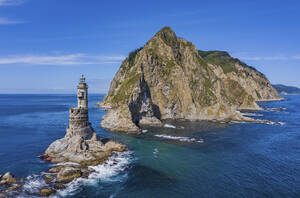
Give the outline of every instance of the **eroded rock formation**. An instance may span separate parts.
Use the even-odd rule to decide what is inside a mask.
[[[192,43],[177,37],[175,33],[169,27],[165,27],[147,42],[145,46],[130,53],[128,57],[124,60],[120,68],[111,83],[109,91],[100,105],[108,110],[101,123],[102,127],[112,131],[138,132],[141,125],[154,125],[160,124],[164,119],[210,120],[252,120],[242,116],[237,110],[242,109],[251,109],[256,110],[261,108],[255,102],[261,100],[277,100],[281,98],[264,75],[238,60],[233,58],[227,52],[212,51],[206,52],[202,51],[198,51]]]

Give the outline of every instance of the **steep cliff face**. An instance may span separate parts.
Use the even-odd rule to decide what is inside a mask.
[[[278,99],[279,97],[276,91],[272,87],[265,76],[223,52],[208,52],[198,51],[192,43],[177,37],[169,27],[165,27],[147,42],[145,46],[130,53],[128,57],[124,61],[111,83],[110,90],[100,105],[110,107],[101,124],[102,127],[114,131],[138,131],[139,125],[152,124],[161,124],[161,120],[168,119],[213,120],[242,120],[243,118],[236,110],[240,108],[247,109],[260,109],[255,101],[259,99]]]
[[[230,79],[235,81],[239,83],[245,90],[249,94],[257,101],[276,100],[281,99],[277,92],[272,86],[268,79],[261,73],[254,68],[249,66],[237,59],[230,56],[227,52],[221,51],[202,51],[198,50],[199,54],[212,68],[219,78],[224,79]]]

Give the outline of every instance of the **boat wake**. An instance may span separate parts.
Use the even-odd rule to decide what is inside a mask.
[[[176,136],[172,136],[163,134],[158,134],[154,136],[158,137],[163,138],[165,139],[176,140],[183,142],[192,142],[199,143],[203,143],[204,141],[203,139],[199,139],[187,137]]]

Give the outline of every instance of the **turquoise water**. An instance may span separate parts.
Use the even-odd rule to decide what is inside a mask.
[[[153,127],[145,128],[143,134],[137,135],[112,134],[100,128],[99,123],[105,113],[96,107],[96,102],[103,100],[103,95],[89,95],[89,112],[90,120],[99,135],[103,137],[111,137],[128,145],[130,152],[112,157],[109,162],[117,161],[125,166],[119,165],[104,164],[98,167],[98,172],[89,181],[79,181],[69,186],[67,190],[58,193],[56,197],[200,197],[300,197],[300,95],[286,95],[287,100],[283,101],[261,103],[260,105],[269,109],[251,114],[254,118],[265,119],[283,122],[283,125],[272,125],[248,123],[227,124],[208,122],[168,122],[167,127]],[[76,95],[0,95],[0,173],[11,171],[16,177],[27,177],[28,182],[25,190],[33,189],[37,186],[42,185],[42,181],[34,178],[52,166],[35,157],[44,151],[51,142],[64,136],[66,127],[68,123],[68,107],[76,105]],[[272,109],[272,108],[284,107],[286,109]],[[195,138],[194,143],[190,138]]]

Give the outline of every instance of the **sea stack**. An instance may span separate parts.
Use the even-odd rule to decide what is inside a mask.
[[[242,109],[251,110],[261,110],[256,101],[280,100],[281,99],[277,92],[272,86],[266,76],[259,72],[254,68],[229,55],[229,53],[221,51],[199,51],[194,44],[182,38],[177,37],[174,31],[169,27],[165,27],[158,32],[142,47],[131,52],[123,62],[111,83],[109,91],[100,105],[104,108],[108,110],[101,123],[102,127],[111,131],[137,132],[138,133],[142,125],[157,125],[166,120],[176,120],[180,119],[189,120],[212,120],[226,122],[233,121],[257,121],[245,117],[238,112]]]
[[[104,140],[99,137],[95,132],[89,120],[88,115],[88,86],[85,81],[85,77],[82,75],[79,83],[77,87],[77,98],[78,100],[77,107],[71,107],[69,113],[69,126],[67,127],[65,137],[57,140],[51,144],[45,152],[45,154],[52,163],[69,162],[74,162],[78,163],[82,165],[96,165],[107,159],[107,157],[111,156],[113,151],[123,151],[127,148],[125,146],[117,142],[110,140]]]

